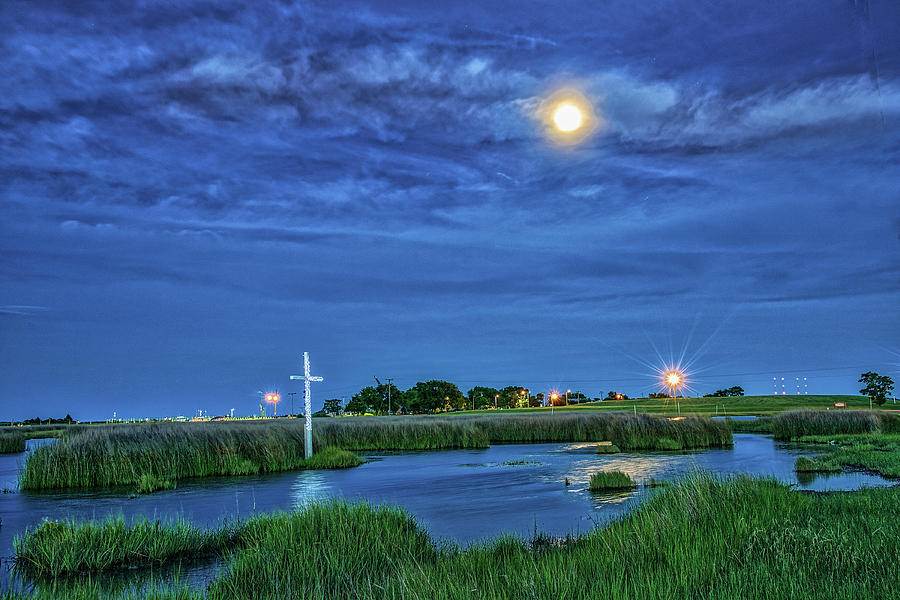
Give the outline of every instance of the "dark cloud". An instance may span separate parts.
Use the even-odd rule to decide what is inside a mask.
[[[145,366],[136,384],[166,395],[135,394],[135,415],[151,405],[177,413],[180,397],[243,398],[231,385],[259,389],[258,376],[280,381],[281,357],[313,349],[331,371],[329,381],[355,381],[380,369],[423,377],[467,376],[548,379],[562,373],[612,374],[635,369],[625,355],[647,355],[646,337],[682,335],[700,319],[726,357],[737,347],[756,372],[800,358],[806,363],[879,361],[858,339],[884,344],[900,336],[897,319],[884,323],[897,298],[900,156],[900,13],[890,2],[650,2],[614,5],[569,1],[529,5],[487,2],[392,2],[79,2],[4,2],[0,8],[0,314],[5,315],[0,399],[26,386],[58,399],[60,410],[94,396],[106,377],[125,378],[133,358]],[[560,86],[575,86],[594,101],[604,126],[584,145],[564,150],[548,144],[534,115],[542,100]],[[241,363],[227,381],[183,368],[195,364]],[[598,340],[622,339],[623,353],[596,352]],[[811,350],[778,349],[781,330]],[[179,373],[178,387],[160,383]]]

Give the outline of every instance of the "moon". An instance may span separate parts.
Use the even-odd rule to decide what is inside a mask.
[[[559,130],[563,132],[571,132],[577,130],[583,124],[583,118],[580,110],[572,104],[568,103],[562,103],[553,111],[553,119],[554,123]]]

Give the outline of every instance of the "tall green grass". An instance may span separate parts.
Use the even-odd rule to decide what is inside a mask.
[[[588,490],[615,490],[628,489],[636,487],[635,481],[627,474],[621,471],[599,471],[591,475],[589,482]]]
[[[25,490],[69,489],[158,484],[149,486],[146,492],[187,478],[222,475],[237,475],[310,468],[344,468],[358,465],[362,461],[350,452],[336,448],[325,448],[308,461],[304,458],[302,430],[298,427],[262,427],[251,424],[241,426],[207,423],[197,427],[192,424],[140,424],[131,426],[97,427],[80,430],[62,438],[57,444],[41,447],[31,454],[20,477],[20,488]]]
[[[7,453],[15,453],[24,452],[26,444],[26,437],[22,432],[11,429],[0,429],[0,454]]]
[[[120,516],[103,521],[82,523],[47,521],[15,538],[13,544],[17,569],[28,575],[52,578],[80,573],[105,571],[115,569],[158,566],[181,559],[197,559],[234,547],[238,539],[239,528],[225,527],[206,531],[183,521],[164,523],[142,519],[129,524]]]
[[[54,445],[37,449],[28,460],[19,485],[26,490],[106,487],[158,482],[176,482],[185,478],[218,475],[235,475],[303,468],[338,468],[354,466],[360,461],[348,451],[395,450],[427,450],[445,448],[483,448],[492,443],[570,442],[610,440],[621,449],[700,448],[731,445],[731,432],[725,424],[693,417],[677,421],[641,415],[614,413],[591,413],[587,414],[447,417],[384,417],[317,419],[314,428],[315,455],[309,463],[303,459],[303,422],[299,420],[146,424],[100,426],[75,430]]]
[[[472,423],[483,429],[491,443],[589,442],[602,440],[609,441],[623,450],[642,450],[669,449],[675,444],[687,449],[729,446],[732,442],[731,432],[726,424],[706,418],[696,417],[686,417],[679,420],[628,413],[596,413],[567,413],[556,415],[541,414],[462,416],[452,419]]]
[[[771,418],[771,424],[775,439],[780,440],[789,440],[808,435],[837,434],[854,434],[874,432],[881,430],[883,419],[882,414],[872,411],[830,411],[800,410],[786,412]]]
[[[869,489],[848,493],[821,495],[796,493],[776,481],[742,477],[725,480],[697,473],[685,480],[658,489],[630,515],[579,538],[552,539],[542,535],[530,541],[508,536],[463,548],[435,542],[415,520],[401,510],[342,503],[313,504],[296,513],[258,517],[247,523],[230,539],[227,568],[209,587],[205,596],[211,600],[280,598],[344,600],[408,599],[457,600],[476,598],[556,600],[564,598],[671,600],[677,598],[731,599],[810,598],[891,598],[900,587],[900,572],[895,561],[900,545],[900,519],[891,518],[900,499],[900,488]],[[100,539],[87,537],[78,547],[86,554],[107,546]],[[137,546],[124,540],[117,544]]]

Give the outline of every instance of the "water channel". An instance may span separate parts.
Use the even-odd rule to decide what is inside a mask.
[[[815,454],[808,449],[775,442],[771,437],[754,434],[735,434],[733,448],[683,453],[645,452],[598,455],[591,444],[562,444],[496,445],[486,449],[369,454],[367,463],[353,469],[326,471],[299,471],[251,476],[201,479],[179,483],[177,489],[130,498],[127,490],[81,493],[21,493],[17,488],[17,476],[29,451],[42,441],[29,440],[27,453],[0,456],[0,590],[9,587],[13,537],[45,519],[100,519],[110,515],[124,515],[127,520],[140,515],[153,519],[187,519],[196,524],[213,527],[227,520],[246,518],[257,513],[291,509],[319,499],[340,498],[403,506],[429,530],[433,537],[466,543],[510,532],[530,538],[536,531],[558,536],[583,533],[600,523],[629,511],[648,491],[643,488],[622,493],[593,494],[586,489],[589,476],[597,470],[622,470],[638,481],[678,478],[697,468],[720,474],[744,473],[774,477],[801,490],[833,491],[894,484],[875,474],[856,472],[799,479],[793,469],[796,456]]]

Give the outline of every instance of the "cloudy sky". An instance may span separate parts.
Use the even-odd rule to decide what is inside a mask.
[[[291,390],[300,352],[311,351],[314,370],[325,377],[313,397],[349,396],[378,375],[404,388],[429,378],[450,379],[465,390],[478,383],[640,394],[655,390],[651,367],[662,359],[692,360],[696,393],[738,383],[752,393],[770,393],[773,377],[808,376],[810,393],[853,393],[861,370],[900,371],[900,4],[891,0],[567,2],[345,2],[46,2],[5,0],[0,12],[0,419],[62,414],[84,419],[128,416],[258,411],[257,389]],[[593,103],[601,126],[579,146],[563,148],[549,140],[536,114],[542,101],[561,88],[575,88]]]

